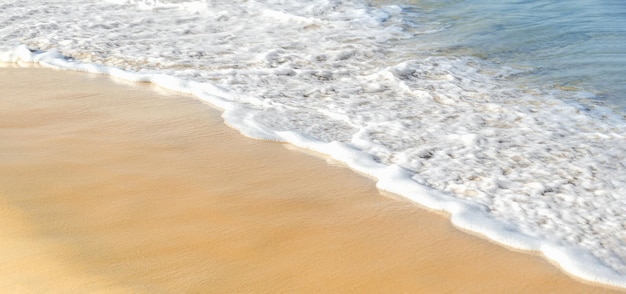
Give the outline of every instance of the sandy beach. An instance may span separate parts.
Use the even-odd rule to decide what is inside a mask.
[[[2,68],[0,76],[0,293],[273,293],[277,292],[422,293],[606,293],[616,290],[581,282],[567,275],[539,256],[513,251],[455,229],[444,216],[423,209],[410,202],[378,192],[373,181],[338,164],[279,143],[249,139],[224,125],[218,111],[192,98],[162,90],[147,84],[131,84],[95,75],[38,68]]]

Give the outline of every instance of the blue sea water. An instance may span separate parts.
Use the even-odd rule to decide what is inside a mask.
[[[596,101],[626,111],[626,0],[591,0],[569,1],[547,0],[506,0],[500,1],[478,0],[466,0],[420,1],[400,1],[407,5],[406,12],[413,16],[409,18],[417,26],[428,24],[443,29],[437,33],[418,36],[415,40],[419,49],[444,54],[471,55],[486,59],[492,62],[527,69],[519,78],[521,82],[534,85],[553,86],[571,90],[588,91],[595,94]]]

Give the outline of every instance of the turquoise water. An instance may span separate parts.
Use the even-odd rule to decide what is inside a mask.
[[[494,63],[525,69],[519,77],[521,82],[544,86],[555,86],[562,89],[588,91],[596,95],[595,102],[626,110],[626,14],[626,1],[618,0],[559,1],[553,0],[506,0],[500,1],[476,0],[416,1],[401,2],[406,5],[407,27],[415,26],[421,29],[427,24],[442,31],[431,34],[424,34],[415,38],[417,48],[447,55],[473,55]]]

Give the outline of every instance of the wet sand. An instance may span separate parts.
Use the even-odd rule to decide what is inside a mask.
[[[0,293],[160,293],[249,293],[300,292],[468,293],[501,292],[607,293],[610,289],[574,280],[537,255],[515,252],[455,229],[444,216],[421,209],[411,202],[378,193],[373,181],[331,161],[301,152],[282,144],[248,139],[223,125],[218,111],[189,97],[161,91],[147,84],[129,85],[100,76],[35,68],[15,69],[0,69],[0,254]]]

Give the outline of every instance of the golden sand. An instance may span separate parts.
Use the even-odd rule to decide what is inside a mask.
[[[453,228],[445,217],[419,208],[410,202],[380,195],[372,181],[345,168],[276,143],[249,139],[224,126],[217,111],[187,96],[157,93],[150,85],[124,85],[100,76],[31,68],[23,69],[0,69],[0,260],[0,292],[5,293],[155,293],[253,293],[296,292],[456,293],[513,292],[606,293],[610,289],[580,283],[538,256],[514,252]]]

